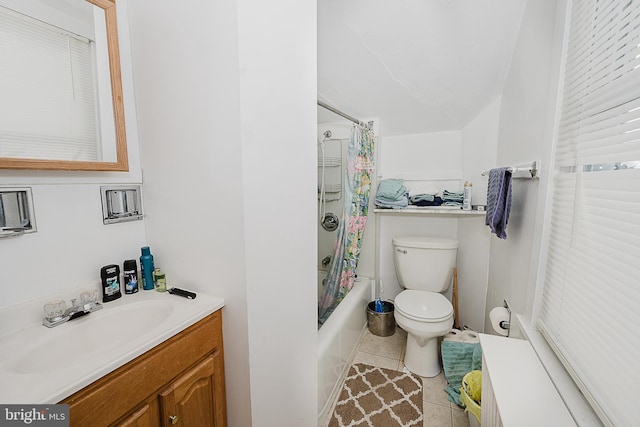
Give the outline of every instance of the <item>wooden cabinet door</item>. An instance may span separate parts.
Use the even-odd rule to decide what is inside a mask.
[[[155,397],[150,400],[150,401],[143,404],[123,419],[114,424],[114,427],[159,427],[158,403]]]
[[[210,427],[223,427],[226,423],[225,411],[220,402],[215,402],[222,391],[216,389],[221,385],[224,389],[224,378],[220,384],[220,363],[221,355],[216,352],[208,357],[178,378],[169,386],[159,393],[161,421],[161,426]]]

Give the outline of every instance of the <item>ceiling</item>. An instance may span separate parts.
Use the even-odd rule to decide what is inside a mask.
[[[459,130],[501,94],[518,34],[526,0],[318,0],[318,99],[360,120],[379,118],[379,134],[394,135]],[[336,121],[339,117],[318,107],[319,123]]]

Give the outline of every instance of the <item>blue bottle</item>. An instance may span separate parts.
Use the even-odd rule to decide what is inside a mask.
[[[153,275],[152,275],[154,268],[154,261],[153,256],[150,252],[150,248],[147,246],[141,248],[141,252],[142,254],[140,258],[141,271],[143,286],[143,290],[153,290],[154,288]]]

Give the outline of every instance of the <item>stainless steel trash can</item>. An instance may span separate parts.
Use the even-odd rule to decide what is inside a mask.
[[[382,303],[383,312],[375,312],[375,301],[371,301],[367,307],[367,318],[368,328],[371,333],[375,335],[385,337],[393,335],[395,331],[394,304],[385,300]]]

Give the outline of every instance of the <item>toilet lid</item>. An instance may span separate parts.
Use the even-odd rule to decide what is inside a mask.
[[[416,290],[405,290],[394,299],[395,309],[405,316],[414,320],[425,322],[436,322],[445,320],[453,314],[453,307],[449,300],[441,294],[433,292],[428,292]]]
[[[458,243],[455,239],[431,237],[419,236],[397,236],[392,239],[392,243],[394,246],[410,248],[431,249],[458,249]]]

